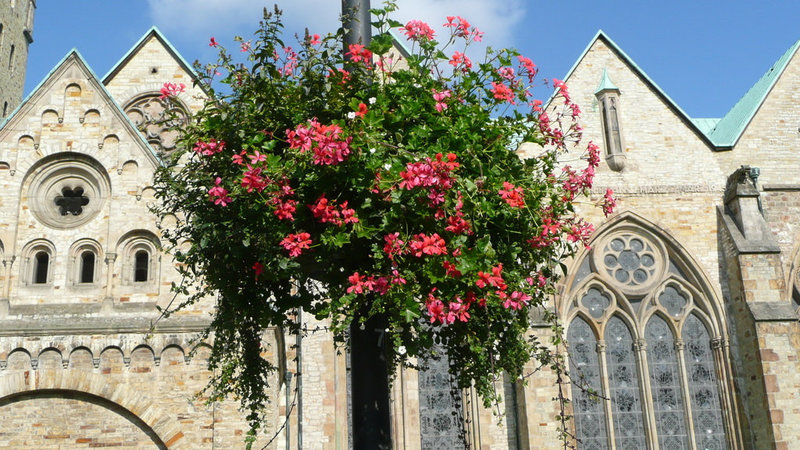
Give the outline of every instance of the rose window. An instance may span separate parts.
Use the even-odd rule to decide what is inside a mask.
[[[83,211],[83,207],[89,204],[89,198],[84,195],[84,189],[80,187],[73,188],[69,187],[64,187],[59,195],[54,200],[55,204],[59,207],[59,211],[62,216],[71,215],[80,215]]]
[[[597,255],[603,273],[608,279],[628,292],[644,293],[646,289],[652,286],[660,277],[663,267],[661,250],[641,235],[627,234],[617,235],[601,244],[600,251]]]

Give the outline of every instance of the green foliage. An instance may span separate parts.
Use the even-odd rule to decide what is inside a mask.
[[[396,366],[428,354],[436,340],[447,350],[453,374],[462,388],[473,384],[488,404],[498,400],[493,383],[502,372],[521,378],[524,364],[533,357],[549,365],[554,355],[529,334],[531,309],[543,309],[560,272],[556,263],[573,252],[591,229],[572,214],[575,195],[589,188],[596,158],[590,146],[590,164],[584,172],[554,172],[559,152],[578,135],[574,123],[576,114],[564,88],[552,104],[564,107],[549,118],[530,94],[536,68],[513,50],[493,51],[475,68],[448,49],[480,39],[479,31],[458,19],[444,45],[429,38],[424,28],[404,27],[412,43],[413,56],[399,62],[389,29],[402,26],[388,18],[393,4],[373,11],[378,32],[366,50],[351,46],[348,61],[341,54],[343,32],[320,39],[307,34],[295,50],[284,48],[279,12],[266,14],[254,41],[246,45],[248,64],[236,64],[224,50],[203,81],[211,97],[183,134],[183,148],[158,175],[158,214],[179,216],[178,226],[163,231],[188,284],[176,287],[187,295],[187,304],[209,296],[218,298],[212,328],[215,337],[210,363],[215,372],[210,388],[216,396],[236,395],[249,410],[251,424],[257,429],[272,368],[262,357],[262,335],[270,326],[293,330],[292,311],[299,307],[331,322],[332,331],[344,342],[351,323],[368,319],[362,311],[388,318],[388,359]],[[540,144],[539,154],[523,160],[513,151],[521,140]],[[231,93],[216,93],[211,82],[218,70]]]

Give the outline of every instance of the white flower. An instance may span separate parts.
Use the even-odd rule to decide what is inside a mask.
[[[370,148],[369,150],[370,154],[374,154],[376,151],[376,149],[374,148]]]
[[[376,98],[374,97],[370,97],[368,100],[369,104],[375,104],[376,102]]]
[[[347,114],[347,118],[353,120],[351,119],[355,119],[356,115],[355,114],[357,113],[353,112],[348,112]]]
[[[391,165],[390,163],[386,163],[384,166],[385,170],[390,170],[392,166]]]
[[[402,346],[402,345],[398,347],[398,354],[402,355],[406,354],[406,350],[405,346]]]

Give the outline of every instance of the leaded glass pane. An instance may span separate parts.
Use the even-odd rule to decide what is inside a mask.
[[[683,309],[689,301],[685,294],[681,292],[673,286],[667,286],[659,296],[659,303],[666,308],[669,314],[674,317],[679,317]]]
[[[721,450],[727,447],[723,423],[720,398],[717,384],[713,354],[711,350],[709,334],[706,328],[693,313],[687,319],[683,327],[682,336],[685,346],[684,355],[686,366],[695,436],[698,449],[713,450]]]
[[[590,315],[596,319],[602,317],[606,309],[610,305],[610,300],[608,296],[596,288],[590,288],[582,299],[581,302],[584,307],[588,309]]]
[[[645,331],[654,411],[660,450],[680,450],[689,448],[688,436],[680,378],[675,347],[674,337],[666,322],[658,316],[654,316],[649,320]]]
[[[639,375],[633,350],[633,340],[629,329],[619,317],[614,316],[608,321],[605,332],[605,337],[607,348],[606,353],[612,414],[616,446],[618,450],[638,450],[646,448],[640,393]]]
[[[587,449],[596,450],[608,448],[605,415],[602,399],[598,395],[601,391],[600,375],[595,336],[588,324],[582,319],[578,317],[570,325],[567,336],[569,345],[570,365],[570,374],[573,382],[572,391],[576,435],[580,449]]]
[[[443,353],[443,348],[438,348],[438,353],[442,356],[438,359],[429,358],[424,361],[426,369],[419,371],[419,401],[421,449],[426,450],[444,450],[464,448],[461,420],[458,413],[460,398],[458,390],[453,388],[448,369],[448,358]]]

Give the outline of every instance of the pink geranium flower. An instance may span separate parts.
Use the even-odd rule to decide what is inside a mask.
[[[289,252],[289,256],[293,258],[302,254],[303,250],[309,249],[312,242],[310,238],[310,233],[303,232],[296,234],[289,234],[279,243]]]

